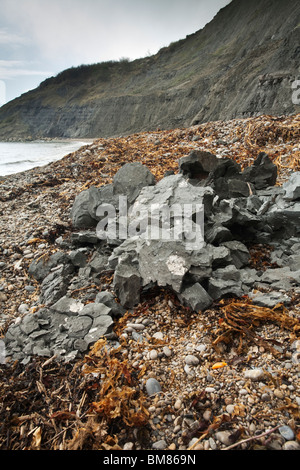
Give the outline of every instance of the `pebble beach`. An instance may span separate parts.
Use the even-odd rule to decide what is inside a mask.
[[[274,308],[254,308],[248,297],[221,300],[204,312],[193,312],[181,305],[175,295],[167,289],[155,288],[144,294],[139,305],[115,322],[113,335],[120,345],[112,349],[104,337],[82,359],[61,364],[55,358],[37,357],[26,363],[0,364],[0,450],[144,450],[185,451],[214,450],[300,450],[300,288],[296,287],[287,294],[292,300],[289,306],[278,305]],[[27,272],[32,261],[64,249],[64,240],[73,230],[70,218],[71,207],[77,194],[85,189],[110,183],[118,169],[127,162],[139,161],[148,167],[158,180],[168,171],[178,171],[178,159],[194,149],[206,150],[216,155],[232,158],[244,167],[250,165],[261,151],[266,152],[278,168],[278,186],[282,185],[294,171],[300,171],[299,115],[275,117],[267,116],[204,124],[186,129],[150,132],[107,139],[98,139],[57,161],[40,168],[1,178],[0,188],[0,334],[4,337],[8,327],[30,312],[34,315],[39,307],[39,285]],[[112,279],[109,273],[103,273],[95,284],[79,289],[70,288],[69,295],[86,303],[93,301],[99,292],[112,289]],[[268,246],[255,246],[252,251],[252,262],[263,270],[272,265],[271,253]]]

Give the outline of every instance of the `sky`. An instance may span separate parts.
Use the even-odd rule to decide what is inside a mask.
[[[155,54],[158,50],[203,28],[217,13],[220,9],[229,4],[231,0],[52,0],[0,0],[0,106],[37,86],[45,79],[56,75],[67,68],[125,58],[132,60]]]

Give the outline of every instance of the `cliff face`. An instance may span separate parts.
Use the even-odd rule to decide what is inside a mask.
[[[233,0],[227,7],[223,8],[205,28],[159,51],[156,55],[131,62],[110,62],[66,70],[57,76],[46,80],[36,89],[7,104],[0,109],[0,139],[34,137],[106,137],[149,130],[185,127],[202,122],[252,116],[262,113],[276,115],[298,113],[300,106],[292,101],[292,83],[299,77],[300,39],[300,5],[298,0]]]

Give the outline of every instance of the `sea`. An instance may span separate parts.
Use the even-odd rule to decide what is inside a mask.
[[[77,150],[84,145],[91,143],[93,141],[67,140],[57,140],[53,141],[35,140],[37,141],[23,142],[0,142],[0,176],[5,176],[14,174],[28,170],[36,167],[40,167],[52,162],[56,161]]]

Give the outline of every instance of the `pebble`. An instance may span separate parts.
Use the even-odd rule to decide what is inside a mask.
[[[161,392],[162,390],[160,384],[157,380],[153,378],[149,378],[146,383],[146,390],[149,396],[152,396],[157,394]]]
[[[232,434],[232,432],[230,431],[224,430],[226,431],[220,431],[216,432],[215,437],[216,435],[217,440],[218,440],[223,444],[227,446],[231,445],[232,443],[232,439],[231,441],[230,437]]]
[[[295,441],[288,441],[284,443],[282,447],[283,450],[298,450],[299,452],[300,448],[300,445]]]
[[[265,374],[263,370],[258,368],[256,369],[254,369],[246,370],[244,374],[245,376],[245,378],[247,378],[253,381],[258,381],[263,379]]]
[[[174,406],[175,409],[178,410],[182,407],[182,401],[178,398],[175,403]]]
[[[151,350],[149,353],[149,358],[150,360],[154,360],[157,359],[158,355],[157,351],[155,350]]]
[[[185,358],[185,362],[187,365],[191,365],[196,366],[198,365],[200,361],[199,360],[196,356],[191,355],[187,355]]]
[[[291,441],[293,440],[295,436],[293,430],[289,427],[290,426],[284,425],[279,428],[279,431],[282,437],[287,441]]]
[[[166,357],[170,357],[172,355],[172,351],[168,348],[170,347],[164,346],[163,348],[163,352]]]
[[[166,449],[167,445],[166,441],[163,439],[158,441],[154,443],[153,442],[152,448],[156,450],[162,450]]]

